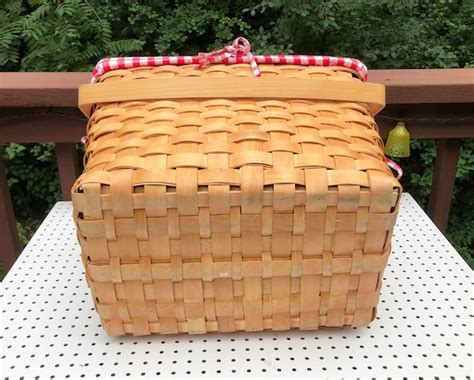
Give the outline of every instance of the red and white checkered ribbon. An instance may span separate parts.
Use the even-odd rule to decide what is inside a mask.
[[[248,40],[243,37],[238,37],[233,41],[232,45],[226,46],[223,48],[210,53],[199,53],[200,61],[199,67],[209,64],[215,63],[219,63],[226,59],[232,58],[245,57],[249,61],[254,76],[258,77],[261,75],[258,66],[252,53],[251,52],[251,46]]]
[[[196,56],[169,56],[147,57],[128,57],[104,58],[98,62],[92,73],[92,82],[95,82],[102,75],[110,71],[138,67],[169,65],[187,65],[194,64],[200,67],[207,64],[217,63],[224,64],[229,64],[250,63],[254,76],[260,76],[260,71],[257,64],[283,64],[313,66],[339,66],[348,68],[355,71],[362,80],[367,80],[367,67],[360,61],[356,59],[339,57],[307,55],[253,55],[250,50],[250,44],[244,37],[237,37],[232,44],[214,52],[208,53],[201,53]]]
[[[386,158],[387,165],[392,169],[396,171],[397,172],[397,176],[396,179],[398,180],[402,178],[403,174],[403,170],[400,165],[397,164],[397,163],[390,159]]]

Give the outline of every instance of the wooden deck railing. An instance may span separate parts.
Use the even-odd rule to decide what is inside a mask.
[[[383,138],[398,120],[406,120],[412,138],[437,139],[438,143],[431,193],[427,212],[442,232],[446,231],[456,170],[462,138],[474,138],[474,69],[454,69],[436,70],[371,70],[369,81],[384,84],[387,88],[387,106],[377,118]],[[70,200],[70,187],[78,174],[78,163],[75,146],[84,134],[86,121],[77,109],[77,89],[80,84],[89,82],[90,74],[86,73],[0,73],[0,144],[12,142],[23,143],[50,142],[55,143],[63,199]],[[0,154],[0,257],[7,271],[14,262],[20,250],[14,215],[3,163]]]

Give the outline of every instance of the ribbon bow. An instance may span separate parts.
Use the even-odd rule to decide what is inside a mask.
[[[233,45],[225,46],[221,49],[208,53],[199,53],[199,60],[200,62],[198,67],[200,68],[208,64],[221,62],[225,60],[232,61],[234,58],[241,57],[245,58],[250,64],[254,76],[259,77],[261,74],[253,54],[251,52],[251,45],[248,40],[243,37],[238,37],[231,43]]]

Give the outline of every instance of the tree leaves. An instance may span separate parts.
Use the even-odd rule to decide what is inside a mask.
[[[224,0],[217,2],[210,0],[178,1],[161,0],[116,2],[104,0],[65,0],[56,2],[45,0],[29,1],[25,8],[20,0],[5,0],[5,5],[0,11],[0,63],[2,69],[59,71],[66,70],[88,70],[103,56],[131,54],[161,55],[180,54],[195,54],[199,51],[216,49],[229,42],[234,36],[243,34],[251,38],[255,53],[302,53],[350,56],[361,59],[371,68],[421,68],[474,66],[474,3],[470,1],[448,0],[439,3],[422,0],[362,0],[358,1],[346,0],[264,0],[255,2]]]

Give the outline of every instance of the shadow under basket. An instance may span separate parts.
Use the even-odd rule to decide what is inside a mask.
[[[375,318],[383,274],[390,253],[392,232],[397,216],[402,187],[386,165],[383,147],[374,116],[384,105],[384,86],[361,82],[349,68],[260,64],[261,77],[254,78],[249,64],[222,65],[217,64],[199,69],[191,65],[150,67],[115,70],[102,75],[97,83],[81,86],[79,98],[80,107],[89,118],[84,171],[72,188],[75,221],[88,283],[103,326],[110,335],[133,335],[219,332],[302,329],[366,325]]]

